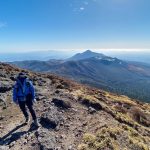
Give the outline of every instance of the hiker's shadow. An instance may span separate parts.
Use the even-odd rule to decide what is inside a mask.
[[[34,131],[32,130],[37,130],[35,129],[37,128],[33,127],[32,123],[29,130],[25,131],[16,132],[17,130],[25,126],[24,122],[23,124],[17,126],[12,130],[8,133],[2,137],[0,139],[0,145],[8,145],[13,142],[18,140],[19,139],[24,135],[28,133]]]

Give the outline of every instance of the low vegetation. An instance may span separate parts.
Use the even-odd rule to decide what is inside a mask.
[[[106,126],[99,130],[96,134],[86,133],[83,136],[82,143],[78,146],[78,150],[116,150],[134,149],[143,150],[149,150],[148,143],[149,142],[148,137],[144,137],[140,135],[137,131],[132,128],[129,127],[125,125],[122,127],[110,127]]]

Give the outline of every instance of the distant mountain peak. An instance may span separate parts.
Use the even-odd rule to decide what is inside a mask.
[[[87,50],[83,53],[93,53],[93,51],[89,50]]]
[[[87,50],[82,53],[78,53],[70,58],[68,59],[71,60],[80,60],[94,57],[102,57],[106,56],[100,53],[97,53],[90,50]]]

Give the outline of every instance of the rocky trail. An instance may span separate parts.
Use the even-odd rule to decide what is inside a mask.
[[[24,119],[18,107],[12,103],[11,96],[12,98],[12,87],[15,81],[15,77],[20,70],[20,69],[4,64],[0,64],[0,99],[2,99],[0,103],[0,150],[5,150],[9,149],[14,150],[77,150],[150,150],[150,105],[146,103],[142,103],[131,99],[125,96],[121,96],[85,86],[54,75],[35,73],[24,70],[33,82],[36,89],[36,94],[37,102],[34,106],[41,126],[39,128],[35,128],[31,121],[29,125],[23,125]],[[4,104],[7,103],[7,106]]]

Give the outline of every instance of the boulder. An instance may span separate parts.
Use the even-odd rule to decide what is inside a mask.
[[[43,127],[49,129],[55,129],[59,124],[59,123],[63,121],[62,115],[56,108],[52,107],[50,107],[49,111],[45,113],[41,116],[40,122]]]
[[[0,93],[4,93],[11,90],[12,88],[12,84],[10,84],[7,82],[3,82],[1,83],[0,84]]]
[[[52,103],[56,104],[54,105],[56,106],[63,109],[67,109],[71,108],[71,103],[67,100],[63,99],[53,98]]]
[[[103,109],[101,104],[99,103],[101,102],[96,102],[89,99],[83,98],[84,99],[80,98],[79,100],[80,100],[82,104],[89,108],[90,107],[96,110],[97,111],[99,111]]]

